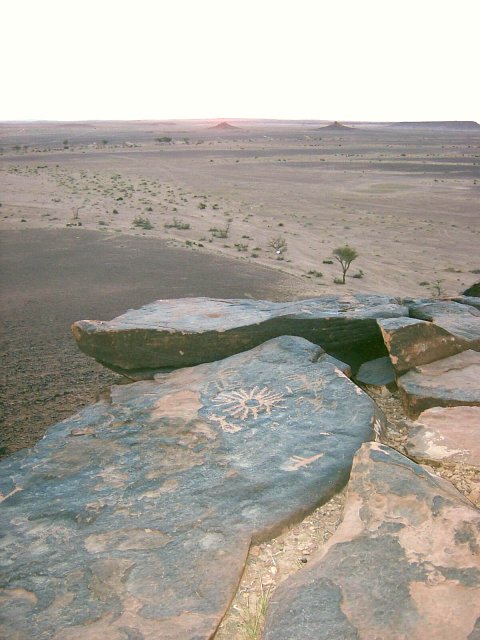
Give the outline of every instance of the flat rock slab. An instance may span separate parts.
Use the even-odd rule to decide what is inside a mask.
[[[466,464],[480,468],[480,407],[472,406],[459,406],[455,407],[435,407],[424,411],[410,429],[406,449],[407,454],[417,461],[426,463],[439,462],[450,462]]]
[[[355,457],[342,524],[310,564],[280,585],[271,598],[266,623],[265,640],[372,640],[473,640],[479,637],[480,625],[480,512],[451,485],[388,447],[374,443],[364,445]]]
[[[45,438],[32,451],[5,459],[0,466],[2,560],[0,637],[22,640],[133,640],[197,640],[211,638],[237,588],[251,542],[271,537],[327,500],[347,482],[355,450],[382,429],[382,418],[372,400],[344,375],[342,364],[302,338],[282,337],[223,361],[160,375],[157,379],[111,388],[111,402],[98,403],[50,429]]]
[[[422,302],[418,304],[414,304],[410,306],[410,316],[414,318],[421,319],[433,322],[438,326],[444,329],[458,338],[466,340],[470,349],[480,350],[480,311],[473,306],[452,301],[439,301],[435,302]]]
[[[367,385],[378,386],[386,386],[396,381],[395,371],[390,361],[389,357],[385,356],[384,357],[376,359],[363,363],[360,367],[355,377],[357,381]]]
[[[458,354],[411,370],[399,378],[397,382],[404,407],[410,417],[416,417],[423,411],[434,406],[451,406],[464,405],[473,406],[480,405],[480,352],[468,350]]]
[[[394,318],[390,319],[382,319],[377,321],[392,364],[397,374],[401,375],[414,367],[430,363],[450,356],[468,349],[469,345],[468,340],[454,336],[446,330],[432,322],[413,318]]]
[[[396,299],[383,296],[358,295],[343,297],[325,297],[282,303],[248,299],[224,300],[205,298],[188,298],[173,300],[160,300],[136,310],[131,310],[109,322],[86,320],[76,322],[71,329],[80,349],[110,368],[138,377],[148,377],[148,371],[188,366],[215,361],[252,348],[270,339],[283,335],[294,335],[306,338],[338,357],[346,353],[371,348],[373,343],[381,352],[372,355],[383,355],[383,347],[376,319],[408,315],[408,308],[399,304]]]

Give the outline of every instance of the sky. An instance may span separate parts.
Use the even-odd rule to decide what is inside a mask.
[[[84,120],[214,118],[258,118],[381,121],[432,120],[480,120],[480,0],[195,0],[2,0],[0,51],[0,120]]]

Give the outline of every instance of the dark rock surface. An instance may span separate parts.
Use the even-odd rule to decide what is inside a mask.
[[[399,378],[397,382],[404,407],[410,417],[417,417],[422,411],[435,406],[480,405],[480,352],[468,350],[463,352],[411,370]]]
[[[480,468],[480,407],[474,406],[457,406],[455,407],[434,407],[421,413],[417,420],[409,430],[409,437],[405,447],[407,454],[418,462],[427,463],[453,462],[466,464]]]
[[[480,311],[473,306],[462,304],[452,301],[429,301],[410,305],[410,317],[417,318],[433,322],[438,326],[444,329],[456,337],[467,341],[470,349],[480,350]]]
[[[387,386],[395,381],[395,371],[388,356],[384,356],[384,357],[366,362],[361,365],[355,377],[357,381],[363,384],[375,386]]]
[[[154,380],[111,388],[111,402],[98,403],[50,429],[44,439],[30,452],[16,454],[0,463],[2,566],[0,601],[3,612],[0,636],[20,640],[99,640],[174,640],[211,638],[236,589],[251,541],[266,539],[328,499],[346,483],[356,449],[382,429],[382,418],[373,402],[343,374],[341,364],[302,338],[280,337],[250,351],[216,363],[160,375]]]
[[[377,320],[392,364],[398,376],[402,374],[416,366],[427,364],[463,351],[469,348],[469,344],[467,340],[455,336],[432,322],[413,318],[391,318],[393,319]]]
[[[355,457],[348,489],[343,522],[311,564],[286,580],[273,594],[267,615],[265,640],[352,640],[377,638],[383,640],[472,640],[478,637],[480,614],[480,512],[448,482],[432,474],[392,449],[376,443],[363,445]]]
[[[472,285],[463,292],[464,297],[465,296],[476,297],[480,297],[480,282],[477,282]]]
[[[214,361],[254,347],[272,338],[283,335],[298,335],[320,345],[331,354],[351,364],[349,357],[360,358],[365,351],[370,355],[363,360],[385,355],[384,349],[376,319],[408,315],[408,309],[391,297],[359,295],[341,297],[322,297],[285,303],[242,299],[234,300],[221,300],[206,298],[190,298],[175,300],[160,300],[136,310],[131,310],[109,322],[82,320],[72,326],[73,333],[81,350],[112,369],[138,377],[147,377],[149,372],[161,369],[195,365],[207,361]]]

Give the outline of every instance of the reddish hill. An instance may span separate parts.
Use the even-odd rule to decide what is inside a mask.
[[[209,127],[209,129],[218,130],[239,130],[239,127],[234,126],[225,121],[211,127]]]

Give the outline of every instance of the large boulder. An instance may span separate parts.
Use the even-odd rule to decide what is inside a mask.
[[[407,454],[418,462],[430,463],[442,463],[449,462],[466,464],[480,468],[480,407],[474,406],[458,406],[454,407],[434,407],[421,413],[416,421],[409,430],[409,436],[405,447]]]
[[[467,340],[453,335],[446,330],[432,322],[413,318],[400,318],[382,319],[377,321],[392,364],[397,374],[400,375],[417,366],[427,364],[456,354],[469,348],[469,344]]]
[[[112,388],[110,402],[98,403],[52,428],[33,450],[5,459],[0,465],[2,579],[0,637],[22,640],[134,640],[197,640],[211,638],[224,615],[242,574],[250,543],[271,537],[327,500],[347,482],[355,450],[382,429],[382,417],[371,399],[345,376],[346,367],[303,338],[281,337],[249,351],[218,362],[160,375],[156,379]]]
[[[339,528],[309,565],[281,584],[273,594],[267,615],[265,640],[356,640],[360,639],[405,640],[474,640],[480,633],[480,512],[451,485],[388,447],[374,443],[363,445],[355,458],[348,490],[343,520]]]
[[[480,350],[480,311],[473,306],[451,301],[424,301],[410,306],[410,316],[414,318],[421,319],[433,322],[438,326],[444,329],[454,336],[467,342],[470,349]]]
[[[411,370],[397,380],[401,398],[406,412],[411,417],[417,417],[419,413],[433,406],[449,406],[466,405],[471,406],[480,405],[480,352],[468,350],[458,354]]]
[[[284,335],[301,336],[321,346],[330,353],[348,362],[353,358],[362,359],[362,353],[366,352],[365,360],[385,354],[376,319],[408,315],[408,309],[395,299],[384,296],[359,295],[346,297],[324,297],[285,303],[251,300],[218,300],[206,298],[190,298],[174,300],[160,300],[136,310],[131,310],[109,322],[84,320],[75,323],[71,329],[80,349],[106,366],[135,378],[150,377],[155,370],[188,366],[217,360],[252,348],[272,338]]]

